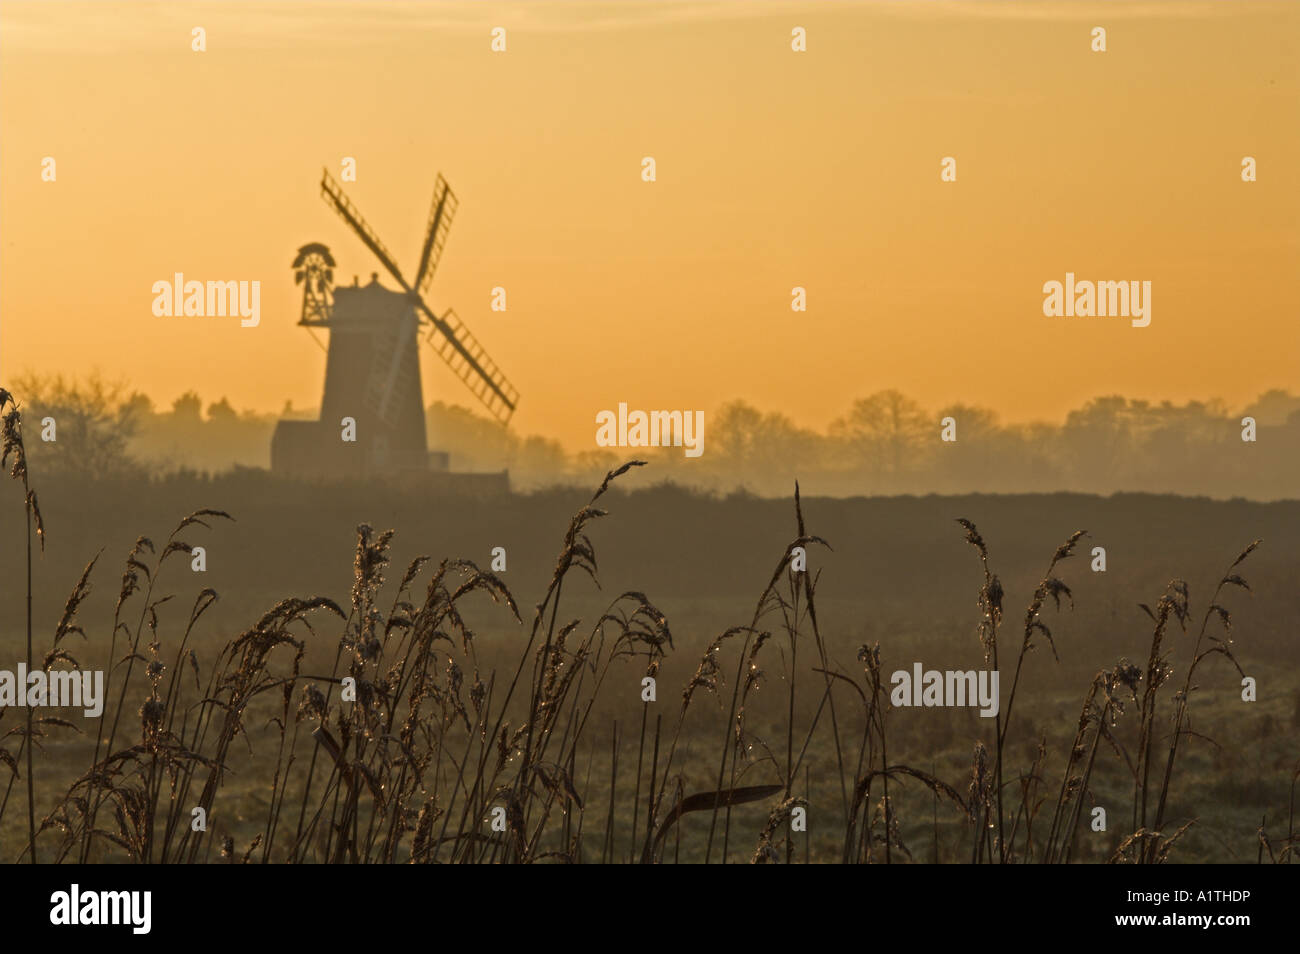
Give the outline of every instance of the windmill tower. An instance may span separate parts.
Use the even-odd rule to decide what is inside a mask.
[[[321,181],[322,198],[346,221],[401,289],[384,288],[374,272],[368,285],[334,286],[334,260],[327,246],[314,242],[301,248],[294,262],[295,280],[304,287],[300,326],[329,329],[330,337],[320,421],[280,420],[272,440],[272,470],[310,476],[366,475],[418,471],[429,468],[418,346],[422,337],[499,422],[506,425],[515,409],[519,394],[452,310],[437,314],[423,298],[438,264],[458,202],[441,175],[437,179],[420,259],[413,282],[407,283],[390,253],[327,171]],[[355,442],[342,440],[344,418],[355,420]]]

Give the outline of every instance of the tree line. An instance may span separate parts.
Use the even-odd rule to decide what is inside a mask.
[[[882,390],[853,401],[844,413],[820,430],[798,424],[786,415],[736,399],[707,415],[703,457],[685,460],[679,448],[566,450],[558,440],[508,430],[464,407],[433,402],[426,415],[430,448],[448,452],[453,470],[510,471],[512,486],[521,490],[591,482],[630,455],[653,459],[657,473],[676,483],[722,493],[745,492],[763,496],[787,495],[796,478],[811,493],[835,496],[991,492],[1144,492],[1270,499],[1296,497],[1293,475],[1300,472],[1300,396],[1272,389],[1244,408],[1233,410],[1222,401],[1152,402],[1115,395],[1095,397],[1068,413],[1062,422],[1004,423],[988,408],[963,404],[931,408],[896,390]],[[96,375],[80,380],[26,375],[9,388],[23,402],[29,434],[47,417],[56,421],[57,441],[29,438],[31,457],[48,473],[94,476],[128,476],[184,470],[218,473],[238,467],[267,468],[272,431],[280,417],[315,418],[316,411],[286,406],[279,414],[236,410],[225,397],[206,403],[192,391],[161,407],[145,394]],[[947,419],[950,425],[947,441],[940,439]]]

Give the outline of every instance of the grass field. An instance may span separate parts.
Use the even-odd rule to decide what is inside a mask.
[[[12,483],[2,504],[2,669],[25,659],[27,541],[32,541],[32,659],[107,671],[108,698],[102,720],[68,710],[35,712],[29,825],[25,708],[0,709],[3,857],[28,861],[31,827],[39,860],[262,861],[601,861],[958,862],[1290,860],[1300,733],[1300,678],[1293,623],[1300,613],[1300,501],[1265,504],[1177,497],[1056,495],[829,499],[806,487],[798,500],[702,496],[655,483],[648,468],[632,468],[592,493],[566,490],[485,498],[432,499],[409,487],[293,484],[256,473],[133,484],[35,480],[45,547]],[[891,674],[917,663],[940,670],[998,669],[1003,676],[999,719],[965,708],[896,708],[889,703]],[[1242,701],[1242,674],[1257,680],[1257,702]],[[506,548],[506,569],[489,570],[496,546]],[[345,676],[356,681],[356,701],[342,701]],[[194,546],[205,548],[206,570],[193,571]],[[204,809],[207,831],[192,830],[194,808]],[[642,700],[645,676],[655,678],[655,701]],[[1093,831],[1094,808],[1105,808],[1106,830]],[[1097,546],[1106,548],[1106,571],[1094,571]]]

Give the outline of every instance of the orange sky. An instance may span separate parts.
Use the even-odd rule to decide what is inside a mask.
[[[411,276],[436,172],[443,171],[462,203],[428,299],[438,310],[453,306],[523,395],[512,427],[592,448],[597,410],[618,406],[712,410],[738,396],[820,429],[862,395],[895,386],[933,407],[956,401],[988,405],[1010,420],[1052,419],[1100,392],[1178,401],[1219,395],[1238,407],[1272,386],[1300,391],[1300,7],[1293,3],[450,3],[5,3],[0,6],[0,373],[102,370],[167,403],[187,389],[254,409],[319,403],[325,357],[296,323],[301,300],[289,266],[298,245],[318,239],[333,248],[342,282],[379,268],[317,192],[322,166],[338,179],[342,156],[357,158],[359,181],[342,185]],[[260,280],[262,323],[154,317],[151,284],[180,270],[193,279]],[[1044,281],[1080,278],[1152,281],[1153,323],[1043,317]],[[426,355],[425,397],[471,403],[464,387]],[[958,182],[940,183],[940,157],[957,157]],[[793,285],[808,288],[809,312],[790,312]],[[1108,52],[1090,52],[1089,30],[1107,27]],[[507,27],[508,52],[491,53],[489,30]],[[508,312],[489,310],[490,288],[507,288]],[[1259,182],[1240,181],[1244,155],[1257,157]],[[659,181],[641,182],[640,159],[655,156]],[[808,52],[791,52],[790,29],[807,28]],[[191,52],[191,27],[205,27],[208,52]],[[43,156],[56,157],[58,181],[41,182]]]

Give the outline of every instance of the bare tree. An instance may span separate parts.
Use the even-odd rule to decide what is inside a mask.
[[[895,480],[914,470],[918,464],[925,436],[933,430],[937,433],[938,419],[932,419],[917,402],[896,390],[890,389],[856,400],[845,417],[834,422],[831,427],[831,434],[845,442],[850,450],[873,470]]]
[[[137,427],[138,403],[128,400],[125,383],[108,381],[95,372],[82,382],[68,381],[62,375],[44,378],[27,373],[15,380],[15,390],[25,395],[30,435],[40,440],[28,440],[30,454],[46,474],[69,474],[97,477],[130,473],[139,467],[128,451],[128,444]]]

